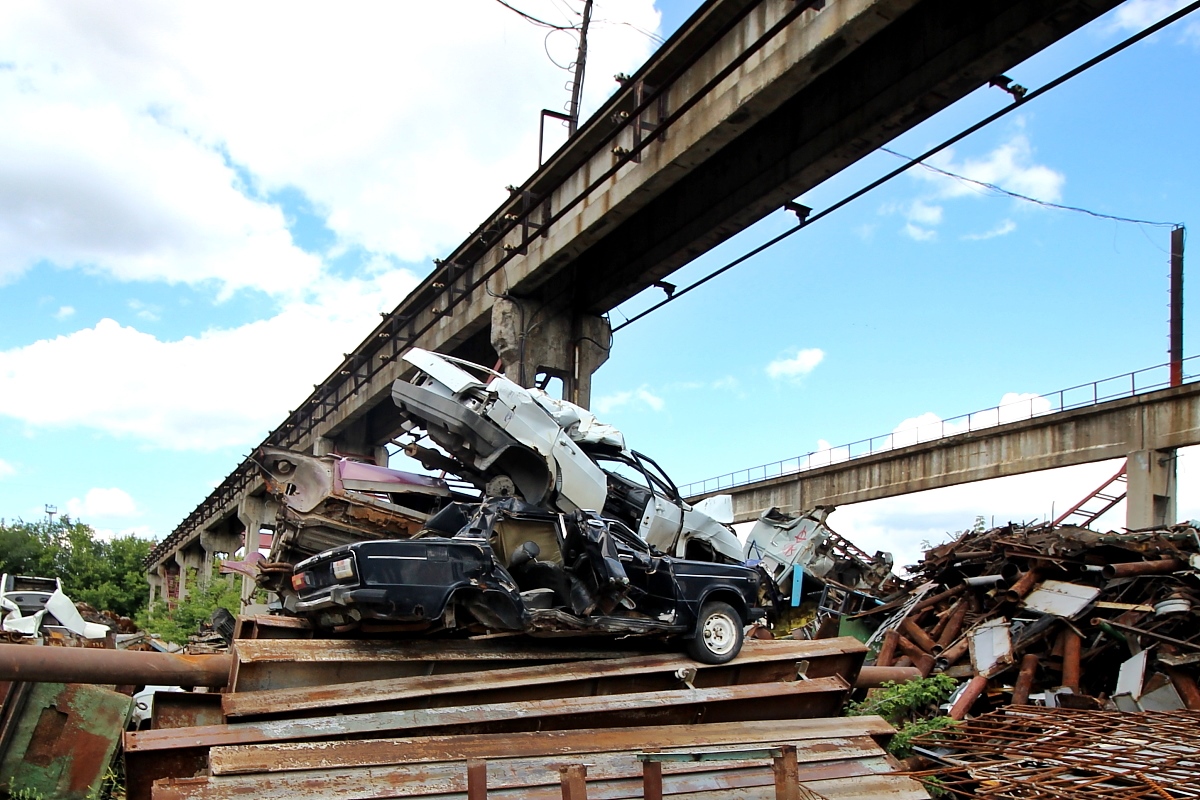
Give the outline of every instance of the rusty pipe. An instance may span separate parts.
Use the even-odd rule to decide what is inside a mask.
[[[1063,646],[1061,683],[1063,687],[1069,688],[1078,693],[1080,689],[1081,669],[1081,657],[1082,637],[1072,627],[1066,627],[1059,636]]]
[[[918,647],[909,639],[902,635],[898,638],[898,646],[901,652],[911,659],[913,665],[920,670],[922,677],[927,677],[932,671],[935,665],[935,660],[933,656],[925,652]]]
[[[875,663],[877,667],[883,668],[892,666],[896,657],[897,642],[900,635],[894,630],[888,630],[884,635]]]
[[[968,602],[964,598],[958,600],[949,616],[946,624],[937,640],[937,644],[944,649],[950,646],[958,637],[961,632],[969,606]]]
[[[1039,664],[1039,657],[1034,654],[1026,654],[1022,659],[1018,677],[1015,683],[1011,705],[1027,705],[1029,696],[1031,692],[1036,670]]]
[[[955,597],[963,592],[966,588],[966,584],[960,584],[938,594],[925,598],[912,607],[912,613],[916,613],[929,607],[935,605],[943,600]]]
[[[956,700],[949,712],[948,716],[953,719],[959,721],[963,720],[970,709],[979,697],[987,688],[988,680],[984,675],[976,674]]]
[[[969,638],[963,635],[952,645],[945,650],[940,656],[948,666],[953,666],[966,655],[969,649]]]
[[[1036,569],[1030,569],[1020,576],[1004,594],[1005,600],[1012,603],[1018,603],[1028,595],[1039,578],[1041,573]]]
[[[0,681],[83,683],[128,685],[203,686],[218,688],[228,685],[233,659],[232,655],[189,655],[89,648],[40,646],[17,644],[0,644]]]
[[[860,669],[858,676],[854,683],[854,688],[859,689],[879,688],[884,682],[893,682],[897,684],[906,683],[921,677],[921,671],[914,667],[893,667],[865,666]]]
[[[905,618],[901,624],[898,630],[924,652],[933,655],[939,655],[944,648],[938,645],[936,641],[910,618]]]
[[[1154,574],[1163,574],[1173,572],[1183,568],[1183,562],[1172,558],[1167,558],[1153,561],[1130,562],[1126,563],[1105,565],[1101,570],[1102,576],[1106,579]]]

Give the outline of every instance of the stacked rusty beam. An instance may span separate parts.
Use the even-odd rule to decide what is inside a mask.
[[[563,766],[585,765],[588,798],[643,798],[643,769],[638,753],[715,753],[792,744],[797,752],[796,780],[813,796],[834,799],[890,797],[899,799],[928,797],[916,782],[899,775],[876,739],[890,734],[890,727],[877,718],[729,722],[551,732],[414,737],[361,741],[222,747],[212,750],[210,776],[161,782],[153,795],[162,800],[223,800],[237,798],[288,800],[299,797],[468,799],[468,768],[471,761],[485,761],[487,797],[558,800]],[[661,762],[663,796],[775,798],[775,783],[769,763],[751,757],[725,761]]]
[[[1188,525],[1147,531],[1104,534],[1075,526],[1008,526],[965,533],[957,540],[930,550],[916,569],[911,594],[875,610],[878,619],[888,618],[874,637],[879,646],[876,665],[913,665],[925,675],[940,671],[969,681],[950,712],[960,720],[971,710],[986,711],[996,703],[1022,705],[1033,702],[1082,708],[1101,708],[1107,703],[1126,710],[1186,708],[1200,711],[1197,666],[1200,662],[1200,594],[1200,536]]]
[[[899,796],[924,797],[917,785],[892,773],[896,766],[871,737],[887,737],[892,731],[878,719],[849,723],[859,733],[833,735],[846,721],[835,720],[858,674],[867,648],[854,639],[751,641],[729,665],[703,665],[675,653],[618,652],[507,639],[465,641],[259,640],[234,640],[230,685],[223,693],[195,694],[189,706],[167,696],[150,730],[126,733],[124,743],[129,799],[302,796],[332,793],[344,798],[455,796],[465,791],[466,760],[488,759],[488,796],[538,796],[559,791],[557,766],[568,756],[588,766],[587,786],[599,785],[593,795],[617,797],[640,779],[638,752],[666,748],[735,749],[790,746],[830,753],[805,772],[815,781],[847,782],[833,796],[869,796],[883,786],[908,787]],[[745,790],[750,796],[773,789],[771,764],[759,758],[753,764],[736,761],[664,764],[664,793]],[[444,755],[430,762],[429,748]]]
[[[935,736],[918,739],[913,742],[944,765],[918,774],[953,797],[1097,799],[1101,798],[1140,799],[1200,798],[1200,713],[1189,711],[1132,713],[1027,707],[988,713]]]

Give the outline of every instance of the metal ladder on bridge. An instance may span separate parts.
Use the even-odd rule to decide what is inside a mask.
[[[1080,527],[1087,527],[1127,496],[1127,484],[1126,465],[1122,464],[1121,468],[1113,476],[1069,510],[1054,520],[1052,526],[1062,525],[1067,518],[1073,518],[1070,524]]]

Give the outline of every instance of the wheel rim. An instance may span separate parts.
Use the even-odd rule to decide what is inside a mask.
[[[708,650],[718,655],[724,655],[730,652],[736,644],[737,632],[732,620],[723,615],[714,615],[705,620],[702,632],[703,639]]]

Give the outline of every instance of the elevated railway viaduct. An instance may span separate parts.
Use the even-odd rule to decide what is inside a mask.
[[[388,395],[389,385],[405,371],[397,355],[414,345],[490,364],[500,359],[510,376],[528,385],[539,372],[562,378],[566,398],[588,404],[591,374],[608,357],[609,330],[602,314],[1035,53],[1119,4],[1116,0],[708,0],[577,132],[452,252],[266,437],[265,443],[321,453],[338,452],[382,460],[399,422]],[[239,465],[152,553],[146,564],[153,591],[183,592],[188,568],[200,566],[217,554],[235,551],[246,531],[257,532],[275,517],[249,460]]]

